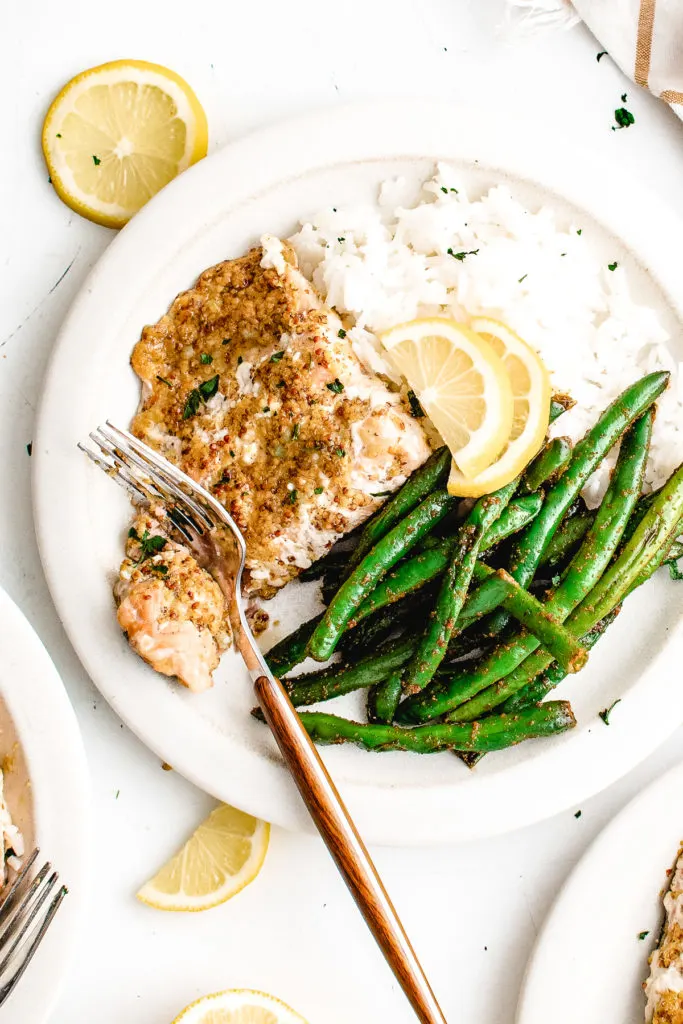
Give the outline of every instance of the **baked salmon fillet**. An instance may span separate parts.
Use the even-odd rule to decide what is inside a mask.
[[[212,492],[233,516],[247,543],[245,593],[268,597],[324,554],[338,538],[358,525],[430,455],[426,434],[399,394],[378,377],[366,371],[353,352],[340,318],[326,307],[297,267],[293,249],[271,236],[263,236],[262,245],[241,258],[224,262],[203,272],[193,288],[179,295],[159,323],[145,328],[132,356],[132,366],[142,382],[142,403],[131,430]]]
[[[130,429],[211,492],[230,512],[246,539],[245,593],[267,598],[324,554],[337,539],[361,523],[429,456],[430,448],[424,431],[399,393],[378,377],[365,370],[353,352],[340,318],[326,307],[298,269],[292,248],[266,235],[262,245],[241,258],[220,263],[204,272],[193,288],[179,295],[161,321],[144,329],[131,359],[142,384],[142,403]],[[223,597],[217,585],[186,547],[167,537],[159,520],[141,516],[133,525],[115,591],[118,621],[134,650],[157,671],[175,678],[195,692],[207,689],[230,634]]]
[[[225,601],[219,585],[197,562],[189,550],[166,535],[163,522],[147,514],[139,514],[129,530],[124,559],[114,591],[118,606],[117,619],[131,646],[145,661],[162,674],[175,677],[192,691],[201,692],[211,687],[213,671],[232,638]]]
[[[650,959],[650,976],[643,985],[647,1002],[645,1014],[646,1024],[683,1024],[683,846],[672,874],[669,887],[664,897],[665,920],[659,944]]]

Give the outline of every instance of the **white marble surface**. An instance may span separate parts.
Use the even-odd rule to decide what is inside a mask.
[[[209,809],[210,801],[175,773],[167,772],[118,720],[91,685],[64,635],[47,592],[35,546],[30,507],[30,462],[27,454],[42,377],[59,322],[88,272],[113,234],[79,218],[60,203],[48,183],[39,148],[39,131],[49,100],[65,80],[86,67],[126,55],[165,63],[188,78],[208,110],[212,149],[282,116],[368,96],[423,95],[502,106],[511,120],[521,111],[533,117],[551,145],[579,142],[630,167],[683,215],[683,130],[673,114],[626,80],[607,57],[597,64],[598,43],[584,29],[512,43],[496,32],[502,0],[367,0],[240,3],[212,0],[196,5],[121,0],[110,8],[72,0],[22,0],[5,13],[2,193],[0,344],[0,581],[34,624],[61,672],[78,715],[88,754],[94,792],[96,873],[87,926],[53,1023],[167,1024],[184,1005],[204,993],[235,986],[261,987],[290,1002],[312,1021],[330,1024],[413,1019],[318,841],[275,830],[265,867],[258,881],[232,902],[204,915],[162,915],[136,904],[134,890]],[[566,875],[596,833],[630,797],[683,755],[683,729],[617,786],[585,803],[579,820],[570,813],[506,837],[455,849],[412,851],[377,850],[377,860],[450,1021],[511,1024],[524,965],[549,904]],[[614,110],[625,90],[637,123],[625,132],[610,131]]]

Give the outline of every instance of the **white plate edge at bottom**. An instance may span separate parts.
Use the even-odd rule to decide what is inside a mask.
[[[610,850],[620,835],[631,831],[631,823],[636,820],[653,805],[659,804],[669,788],[683,794],[683,760],[651,782],[644,790],[635,796],[610,820],[589,845],[564,881],[547,914],[534,944],[524,972],[515,1014],[515,1024],[537,1024],[544,1019],[536,1008],[540,998],[534,994],[541,983],[536,976],[541,956],[548,942],[552,942],[554,933],[561,929],[559,925],[565,915],[565,905],[585,879],[590,877],[594,863],[602,860],[603,850]],[[658,892],[665,880],[666,858],[661,867],[661,876],[653,875],[650,881],[652,899],[656,898],[661,914],[663,910]],[[669,863],[673,861],[678,847],[683,839],[683,814],[680,814],[680,826],[673,829],[669,852]],[[646,957],[643,953],[643,981],[646,973]],[[605,955],[609,956],[609,950],[605,947]]]
[[[37,1024],[48,1020],[56,1004],[71,966],[77,941],[83,929],[91,877],[92,839],[90,828],[91,794],[87,761],[77,720],[62,681],[43,643],[26,616],[0,585],[0,636],[7,630],[22,651],[18,660],[26,662],[28,670],[17,683],[17,692],[2,693],[14,723],[26,760],[34,796],[36,840],[40,847],[39,865],[49,859],[69,890],[49,930],[26,973],[0,1012],[0,1020],[17,1020],[16,1014],[23,1010],[32,1014],[24,1020]],[[44,739],[52,736],[54,745],[48,749]],[[47,794],[46,778],[52,790]],[[36,685],[33,676],[42,680]]]

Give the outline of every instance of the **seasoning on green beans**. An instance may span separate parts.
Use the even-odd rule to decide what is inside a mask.
[[[362,532],[355,550],[348,561],[347,576],[351,573],[373,547],[395,526],[399,523],[433,491],[447,481],[451,463],[451,454],[447,447],[443,446],[434,452],[420,468],[413,473],[394,496],[367,523]]]
[[[477,722],[456,725],[432,724],[410,729],[384,724],[363,724],[329,714],[314,712],[300,712],[300,720],[313,740],[322,744],[354,743],[369,750],[380,751],[402,750],[420,753],[431,753],[448,750],[489,752],[506,748],[528,739],[543,737],[563,732],[577,725],[569,702],[563,701],[551,701],[513,715],[495,715]]]
[[[629,542],[616,557],[595,586],[568,618],[567,624],[576,634],[584,634],[613,611],[632,590],[646,581],[659,565],[662,552],[667,552],[679,529],[679,524],[683,511],[683,465],[672,476],[659,493]],[[552,655],[541,649],[533,652],[516,669],[451,713],[448,717],[460,721],[473,720],[496,707],[527,684],[552,663]]]
[[[572,444],[570,439],[566,437],[557,437],[547,442],[525,471],[521,481],[518,493],[522,495],[529,494],[536,491],[544,484],[560,475],[561,471],[567,466],[572,456]]]
[[[458,532],[457,541],[439,591],[435,607],[413,656],[403,672],[403,688],[406,693],[416,693],[423,689],[431,680],[445,656],[467,593],[479,553],[481,542],[486,532],[509,502],[518,484],[517,479],[498,491],[477,501]]]
[[[402,558],[455,506],[455,500],[444,489],[431,494],[375,545],[342,585],[330,603],[321,621],[316,627],[309,641],[308,652],[317,661],[325,661],[333,654],[342,633],[352,618],[356,609],[384,575]]]
[[[552,592],[544,607],[562,622],[599,581],[617,547],[637,500],[642,484],[652,428],[653,414],[651,410],[641,416],[629,429],[624,438],[613,477],[593,524],[559,587]],[[407,723],[424,721],[453,710],[507,675],[539,646],[539,641],[525,630],[518,637],[500,646],[473,672],[458,673],[447,683],[439,681],[432,690],[408,699],[399,708],[398,720]],[[570,472],[570,467],[560,481],[558,487]],[[528,529],[533,528],[537,518]]]

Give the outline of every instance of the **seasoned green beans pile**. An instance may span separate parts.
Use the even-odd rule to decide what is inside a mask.
[[[444,490],[451,459],[447,449],[439,449],[355,536],[355,546],[332,552],[305,572],[305,579],[321,579],[327,609],[274,646],[266,656],[271,669],[281,676],[295,707],[305,708],[354,691],[366,691],[367,724],[316,711],[301,712],[301,719],[312,738],[319,743],[351,742],[369,750],[456,751],[471,765],[487,752],[570,729],[576,723],[569,703],[544,699],[568,674],[581,670],[591,649],[616,616],[625,598],[664,564],[677,580],[683,545],[677,540],[683,517],[683,466],[658,491],[644,496],[642,491],[657,400],[668,384],[668,373],[653,373],[635,382],[606,409],[592,429],[573,447],[566,437],[548,441],[521,476],[496,492],[466,504]],[[598,509],[588,510],[579,495],[593,472],[617,444],[620,452],[606,493]],[[290,672],[307,658],[325,662],[335,653],[341,658],[319,670],[291,676]],[[565,395],[551,406],[551,422],[572,405]]]

